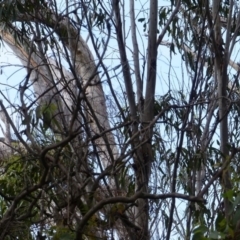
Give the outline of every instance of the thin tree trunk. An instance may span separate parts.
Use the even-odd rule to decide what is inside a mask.
[[[229,103],[227,99],[227,89],[228,83],[227,68],[229,60],[228,52],[223,50],[223,41],[222,37],[220,19],[219,12],[220,4],[220,0],[213,0],[213,11],[214,33],[214,37],[213,42],[215,53],[214,67],[215,69],[215,78],[217,82],[218,88],[218,95],[219,113],[220,129],[220,133],[221,151],[223,155],[222,160],[223,165],[227,161],[229,153],[228,138],[228,117]],[[223,191],[226,192],[231,189],[230,172],[226,169],[222,175],[222,179]],[[230,211],[230,201],[226,198],[224,198],[224,203],[225,215],[227,219],[229,219]]]

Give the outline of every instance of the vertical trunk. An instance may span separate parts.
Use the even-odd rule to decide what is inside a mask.
[[[157,27],[158,5],[158,0],[150,0],[150,14],[148,48],[148,56],[147,60],[148,64],[148,70],[144,108],[142,113],[141,105],[139,108],[142,126],[147,130],[141,136],[137,137],[133,141],[133,148],[142,143],[142,140],[146,142],[141,148],[137,150],[134,159],[136,169],[136,190],[139,191],[148,192],[148,185],[150,174],[151,163],[153,160],[151,144],[152,132],[152,128],[148,128],[150,122],[153,120],[154,116],[153,112],[155,88],[156,76],[156,63],[157,51],[156,53],[157,45],[156,41],[157,39]],[[134,134],[138,131],[137,126],[137,111],[134,93],[133,92],[132,81],[127,56],[126,54],[123,36],[121,19],[119,7],[119,1],[113,1],[113,6],[115,15],[117,38],[123,70],[125,85],[132,121],[133,121],[132,130],[132,134]],[[139,199],[137,202],[137,206],[134,211],[134,222],[141,228],[141,232],[136,235],[142,239],[149,239],[149,235],[148,222],[149,216],[148,201],[145,199]],[[135,31],[132,32],[132,37],[134,48],[134,54],[135,58],[134,61],[136,73],[135,73],[137,85],[137,93],[138,103],[141,104],[142,86],[141,80],[139,74],[139,69],[138,64],[139,64]],[[131,21],[132,26],[134,26],[134,18]],[[133,3],[131,3],[131,7],[133,10]]]
[[[131,27],[132,40],[133,48],[133,55],[134,67],[134,71],[136,83],[137,93],[137,97],[138,109],[140,113],[142,112],[143,98],[143,82],[141,78],[140,70],[139,57],[139,49],[137,39],[137,35],[136,31],[137,27],[136,26],[135,8],[134,1],[136,0],[130,0],[130,9],[131,15],[130,13]]]
[[[143,127],[147,127],[154,118],[154,101],[155,91],[156,77],[157,55],[157,30],[158,8],[158,0],[150,0],[150,11],[149,30],[148,47],[147,70],[147,76],[145,97],[144,110],[142,120]],[[148,140],[141,149],[142,153],[140,160],[138,164],[137,182],[138,186],[143,185],[142,189],[144,192],[148,192],[148,185],[150,177],[151,165],[153,160],[152,145],[151,147],[152,131],[153,131],[152,127],[148,127],[144,135],[143,140]],[[139,209],[142,213],[138,221],[138,225],[143,227],[143,233],[144,239],[150,239],[148,227],[149,221],[149,208],[147,199],[140,199],[139,202]]]
[[[221,151],[223,155],[222,159],[223,165],[227,159],[229,154],[228,145],[228,106],[229,104],[227,98],[227,92],[228,78],[227,73],[228,59],[229,57],[227,51],[223,52],[223,41],[222,37],[220,21],[219,12],[220,4],[220,0],[213,0],[213,11],[214,33],[214,41],[213,41],[215,53],[214,67],[215,69],[215,80],[217,81],[218,89],[218,97],[219,111],[220,129],[220,133]],[[227,169],[222,175],[222,181],[223,191],[226,192],[231,189],[230,175]],[[230,209],[230,204],[229,200],[225,198],[224,203],[225,215],[227,219],[229,219]],[[228,43],[225,47],[227,48]]]

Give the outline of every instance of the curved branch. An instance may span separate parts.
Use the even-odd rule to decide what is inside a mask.
[[[152,194],[140,192],[136,192],[132,197],[114,197],[108,198],[103,200],[97,204],[86,213],[79,224],[78,224],[76,232],[76,239],[81,239],[82,231],[84,227],[92,216],[106,205],[108,204],[123,203],[134,203],[136,200],[141,199],[150,199],[154,200],[172,198],[177,198],[189,201],[196,202],[204,203],[205,202],[203,198],[194,196],[190,196],[182,194],[177,193],[161,194]]]

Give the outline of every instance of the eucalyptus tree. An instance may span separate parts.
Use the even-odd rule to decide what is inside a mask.
[[[9,88],[17,88],[18,102],[13,102],[3,90],[0,115],[3,125],[2,131],[5,137],[2,143],[0,186],[0,239],[45,239],[170,239],[174,238],[187,239],[236,239],[238,235],[239,203],[240,199],[238,174],[239,140],[238,124],[239,114],[239,95],[238,86],[239,64],[233,60],[238,56],[236,45],[238,38],[240,17],[237,2],[222,3],[218,0],[210,1],[171,1],[163,7],[157,0],[143,1],[84,1],[47,1],[43,0],[27,1],[0,1],[1,35],[3,47],[7,45],[19,60],[26,71],[25,77],[18,82],[12,82]],[[169,61],[166,65],[161,56],[165,53]],[[181,58],[181,64],[175,60]],[[173,65],[182,66],[177,69]]]

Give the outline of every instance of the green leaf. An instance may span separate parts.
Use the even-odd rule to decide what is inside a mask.
[[[233,198],[233,194],[234,194],[233,190],[229,190],[227,191],[223,194],[224,198],[229,199],[227,200],[232,200]]]
[[[209,233],[209,237],[212,239],[218,239],[219,235],[220,234],[216,231],[212,231]]]
[[[197,233],[201,233],[202,235],[209,230],[208,229],[205,225],[201,225],[197,227],[192,231],[197,234]]]
[[[193,240],[207,240],[209,239],[205,237],[200,233],[194,233],[192,239]]]
[[[227,225],[226,229],[226,233],[232,237],[234,236],[234,232],[233,228],[228,225]]]
[[[145,18],[140,18],[139,17],[138,22],[142,22],[145,21]]]
[[[227,223],[226,222],[225,216],[220,212],[219,212],[215,222],[215,227],[217,231],[222,232],[223,232],[226,227]]]

